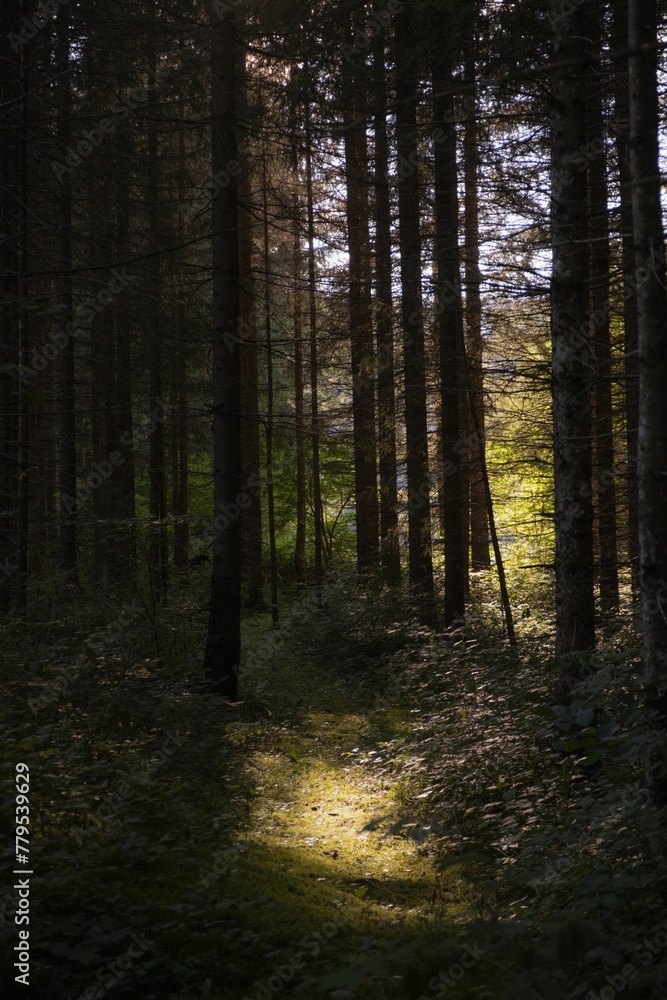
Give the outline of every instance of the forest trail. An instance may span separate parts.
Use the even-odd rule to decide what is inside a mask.
[[[331,982],[330,996],[341,999],[356,997],[377,1000],[402,995],[390,969],[379,975],[373,957],[389,947],[395,947],[466,907],[466,887],[452,870],[447,894],[442,891],[429,847],[410,838],[410,798],[418,793],[394,762],[391,751],[405,743],[412,725],[409,705],[390,705],[352,681],[333,676],[327,667],[285,654],[275,660],[270,674],[261,677],[264,718],[226,724],[226,737],[247,752],[245,772],[251,799],[229,875],[229,895],[259,901],[247,926],[268,931],[280,938],[280,958],[241,992],[225,994],[228,1000],[262,1000],[277,991],[308,997],[323,996],[313,979],[368,957],[368,975]]]

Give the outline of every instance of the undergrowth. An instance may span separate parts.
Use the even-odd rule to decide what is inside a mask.
[[[594,659],[571,662],[572,705],[553,705],[556,666],[549,655],[550,631],[537,588],[516,601],[519,657],[506,649],[496,600],[481,576],[475,580],[473,607],[465,631],[444,631],[407,597],[383,591],[360,595],[348,579],[329,584],[319,608],[310,597],[297,601],[274,632],[265,615],[247,615],[241,681],[244,704],[230,707],[201,693],[199,642],[205,617],[198,599],[186,596],[172,609],[152,609],[133,599],[112,607],[92,604],[42,618],[28,633],[9,620],[1,625],[5,654],[2,757],[11,784],[18,759],[31,769],[31,881],[33,986],[44,1000],[105,996],[198,1000],[240,997],[292,953],[297,940],[317,952],[306,973],[281,987],[295,995],[367,996],[605,1000],[618,993],[648,1000],[666,995],[667,937],[664,913],[667,867],[662,817],[648,811],[643,796],[640,660],[631,621],[610,637]],[[257,803],[266,803],[262,823],[271,823],[276,793],[257,783],[260,761],[268,760],[277,785],[307,779],[325,800],[341,794],[329,783],[347,767],[366,768],[371,785],[395,790],[392,812],[368,820],[374,836],[403,840],[423,858],[424,877],[386,882],[351,868],[349,878],[328,852],[292,878],[287,869],[302,864],[294,851],[262,844],[252,832]],[[0,895],[3,997],[21,996],[13,986],[14,894],[9,880]],[[377,930],[377,906],[389,906],[392,892],[413,900],[414,916]],[[312,808],[303,789],[284,818],[295,826]],[[13,801],[7,784],[3,792],[5,844],[12,835]],[[354,915],[343,930],[330,915],[343,898]],[[327,942],[312,941],[312,928],[337,926]]]

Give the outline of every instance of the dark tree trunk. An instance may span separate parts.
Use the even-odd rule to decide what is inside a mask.
[[[233,173],[230,183],[220,190],[213,202],[213,374],[214,523],[213,566],[209,623],[204,660],[204,669],[215,693],[235,699],[238,688],[237,674],[241,651],[241,556],[239,519],[233,516],[241,488],[241,414],[239,322],[239,276],[237,188]],[[221,16],[212,10],[212,163],[214,175],[236,160],[236,22],[234,10],[230,9]]]
[[[293,272],[293,316],[295,368],[294,372],[296,460],[296,521],[295,570],[296,580],[299,587],[305,587],[307,580],[306,537],[307,520],[306,515],[307,496],[306,489],[306,446],[304,398],[304,364],[303,319],[302,263],[300,204],[297,193],[294,197]]]
[[[553,418],[554,428],[556,619],[556,654],[560,656],[591,649],[595,643],[593,569],[591,474],[591,359],[588,329],[588,271],[586,197],[586,170],[572,168],[586,143],[585,70],[586,49],[584,16],[581,8],[565,13],[560,2],[555,0],[553,60],[569,64],[555,68],[552,83],[551,158],[551,215],[553,255],[551,301]]]
[[[60,527],[59,531],[60,573],[65,583],[78,586],[77,553],[76,397],[75,386],[75,340],[65,330],[68,320],[63,319],[58,332],[63,346],[58,355],[59,399],[59,459]],[[65,163],[70,143],[71,97],[70,41],[69,8],[61,5],[56,19],[56,60],[57,140],[60,181],[57,199],[57,251],[60,276],[58,283],[58,297],[64,318],[73,315],[72,271],[72,190],[70,169]]]
[[[596,521],[599,558],[599,586],[600,608],[603,615],[608,616],[616,611],[619,603],[613,411],[612,388],[612,364],[610,326],[610,260],[605,121],[603,104],[607,83],[599,62],[593,62],[587,68],[587,127],[588,177],[589,291],[590,327],[594,367],[593,421],[594,437],[594,489],[596,504]],[[590,5],[586,21],[587,42],[593,54],[601,51],[603,44],[603,5],[596,1]]]
[[[639,418],[639,379],[637,290],[635,276],[635,257],[633,227],[631,179],[630,173],[628,64],[626,59],[615,61],[615,126],[616,148],[619,171],[619,195],[620,205],[619,222],[622,245],[625,403],[627,463],[628,558],[630,562],[633,593],[637,598],[639,594],[639,541],[637,479],[637,445]],[[628,17],[627,0],[613,0],[613,25],[614,37],[612,49],[622,51],[628,48]]]
[[[173,542],[174,564],[183,580],[187,579],[189,571],[189,525],[188,521],[189,455],[188,386],[187,350],[185,342],[187,327],[184,291],[182,285],[179,289],[176,312],[177,348],[176,353],[177,363],[173,385],[173,398],[174,418],[172,422],[173,433],[175,437],[172,486],[174,523]],[[181,107],[178,136],[178,205],[184,204],[186,196],[186,173],[184,113]],[[184,214],[179,212],[177,224],[178,246],[183,247],[186,239]]]
[[[2,443],[0,450],[0,614],[9,613],[17,569],[16,490],[18,481],[17,456],[18,426],[18,376],[17,372],[20,312],[27,305],[19,301],[19,272],[17,256],[21,230],[21,132],[20,55],[4,41],[0,53],[0,101],[4,110],[0,120],[0,207],[4,236],[0,244],[0,295],[6,306],[0,310],[0,439]],[[22,6],[18,0],[7,0],[0,10],[0,28],[4,40],[21,29]]]
[[[24,371],[28,364],[28,199],[29,195],[28,176],[28,108],[29,78],[27,54],[22,46],[19,57],[19,72],[20,94],[18,109],[18,119],[19,127],[17,149],[16,203],[17,249],[17,361],[18,365],[17,388],[17,457],[16,514],[16,560],[17,582],[15,605],[19,616],[26,618],[28,582],[30,472],[29,431],[30,410],[28,386]]]
[[[162,350],[161,279],[160,257],[157,252],[163,242],[163,232],[159,191],[157,89],[154,84],[148,91],[148,165],[147,198],[149,226],[149,244],[151,255],[148,272],[151,301],[149,324],[149,376],[150,386],[148,419],[151,431],[149,441],[149,514],[150,518],[149,567],[154,598],[163,603],[167,602],[168,564],[167,497],[164,436]],[[148,67],[154,81],[156,70],[156,54],[153,37],[149,50]]]
[[[451,100],[447,97],[436,96],[434,103],[435,119],[444,122],[442,139],[434,143],[435,167],[435,211],[437,268],[436,305],[438,324],[442,419],[442,450],[444,481],[443,513],[445,576],[444,620],[447,627],[464,618],[468,573],[468,472],[471,456],[480,453],[476,447],[470,447],[471,435],[467,428],[466,386],[458,227],[459,219],[456,132],[452,114]],[[437,96],[451,87],[451,76],[442,65],[433,83]]]
[[[240,304],[241,313],[240,346],[241,357],[242,439],[243,488],[249,499],[249,505],[242,511],[241,520],[243,562],[247,575],[247,606],[253,608],[264,607],[264,574],[261,482],[262,478],[260,436],[259,356],[258,352],[256,287],[253,256],[253,228],[256,224],[254,216],[250,158],[247,152],[239,150],[240,172],[238,176],[239,206]],[[239,119],[241,123],[246,122],[249,116],[246,89],[245,55],[239,61],[240,78],[238,85]]]
[[[124,460],[117,471],[116,515],[122,522],[118,543],[117,562],[125,583],[134,586],[136,579],[136,535],[135,478],[134,455],[132,449],[124,446],[124,442],[131,440],[133,423],[131,332],[131,308],[128,291],[123,301],[119,302],[116,311],[116,405],[118,438],[121,445],[120,450]],[[124,171],[118,171],[116,182],[117,214],[116,242],[118,259],[123,261],[128,259],[131,206],[128,178]],[[130,145],[129,136],[121,124],[118,134],[118,150],[121,157],[127,155]]]
[[[466,78],[471,91],[464,131],[465,231],[465,321],[469,378],[478,422],[479,444],[471,450],[470,479],[471,564],[473,569],[481,570],[490,568],[489,527],[486,498],[481,463],[481,453],[486,445],[483,357],[482,317],[479,231],[479,126],[477,118],[476,85],[476,67],[474,54],[469,53],[466,58]]]
[[[271,606],[272,625],[276,628],[279,618],[275,509],[273,465],[274,407],[274,386],[272,332],[271,273],[268,207],[268,178],[266,151],[263,160],[263,229],[264,251],[263,255],[264,277],[264,312],[265,342],[267,362],[267,404],[266,429],[267,504],[270,558]]]
[[[644,675],[648,706],[653,716],[654,737],[648,753],[647,778],[649,799],[657,808],[667,805],[667,563],[667,300],[665,294],[666,277],[658,132],[660,122],[657,83],[657,17],[655,0],[629,0],[630,154],[639,326],[639,405],[638,466],[641,599],[644,658]]]
[[[358,573],[365,576],[377,566],[379,554],[374,365],[370,260],[368,155],[363,102],[359,95],[364,91],[363,68],[346,58],[343,68],[344,86],[344,133],[347,226],[349,261],[350,333],[352,370],[357,562]],[[351,40],[353,24],[348,29]]]
[[[88,485],[81,499],[91,503],[93,520],[93,574],[96,584],[107,587],[114,578],[113,570],[117,541],[115,527],[111,527],[116,515],[114,502],[116,494],[115,469],[110,463],[109,456],[117,447],[116,414],[116,371],[114,317],[112,306],[108,305],[94,316],[91,327],[91,394],[90,413],[92,466],[87,479]],[[96,222],[90,233],[91,245],[95,247],[101,281],[110,280],[111,276],[104,268],[109,246],[113,244],[113,233],[106,219],[96,219],[95,204],[109,205],[112,200],[112,185],[110,176],[102,176],[99,185],[94,183],[90,192],[90,217]],[[97,289],[94,284],[91,289],[94,294]],[[111,470],[111,475],[106,477],[106,472]]]
[[[373,56],[375,114],[373,121],[375,147],[374,151],[375,235],[377,367],[378,377],[378,433],[380,488],[380,537],[383,580],[388,586],[399,586],[401,578],[401,569],[398,530],[398,513],[394,353],[391,239],[391,216],[389,178],[389,155],[387,129],[387,101],[385,59],[385,31],[377,34]]]
[[[411,9],[405,5],[396,15],[396,54],[397,106],[399,238],[402,299],[401,308],[403,334],[408,505],[409,580],[412,589],[430,599],[433,595],[433,576],[431,546],[430,489],[426,397],[424,327],[422,301],[422,276],[417,131],[416,127],[417,79],[414,58],[416,41]]]
[[[307,103],[305,111],[306,185],[308,232],[309,334],[309,351],[310,373],[312,462],[311,475],[313,506],[314,534],[314,578],[316,607],[321,608],[323,540],[323,511],[320,475],[320,451],[318,399],[318,329],[314,215],[310,107]]]

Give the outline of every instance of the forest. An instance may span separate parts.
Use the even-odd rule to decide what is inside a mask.
[[[2,0],[0,42],[0,732],[3,879],[0,885],[0,1000],[269,1000],[273,997],[336,1000],[665,1000],[667,992],[667,294],[662,194],[667,148],[667,4],[661,0],[167,0]]]

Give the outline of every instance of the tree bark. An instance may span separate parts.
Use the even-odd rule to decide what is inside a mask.
[[[307,519],[306,514],[307,497],[306,490],[306,444],[304,398],[304,365],[302,277],[301,216],[298,192],[294,194],[293,242],[293,308],[294,354],[295,361],[294,372],[296,460],[296,517],[295,570],[296,580],[299,587],[305,587],[307,579],[306,538]]]
[[[250,155],[245,149],[239,153],[240,172],[238,176],[239,216],[240,306],[241,312],[240,349],[242,414],[242,451],[243,487],[250,501],[241,514],[242,551],[244,568],[247,572],[247,606],[253,608],[264,608],[264,594],[263,529],[261,483],[263,478],[261,466],[260,421],[259,360],[257,333],[258,316],[253,255],[253,229],[256,224],[253,209],[253,190]],[[249,120],[245,59],[245,53],[239,53],[239,76],[237,96],[239,121],[243,123]]]
[[[442,452],[444,479],[443,514],[445,574],[444,618],[446,627],[464,619],[468,576],[468,471],[471,457],[479,451],[467,427],[467,405],[463,322],[458,235],[459,214],[456,133],[450,97],[436,96],[434,103],[435,120],[444,122],[442,139],[434,143],[435,169],[435,213],[437,266],[436,307],[438,327],[442,421]],[[433,85],[438,96],[451,87],[451,74],[442,63]]]
[[[378,389],[378,433],[380,488],[380,542],[383,579],[388,586],[399,586],[401,579],[401,568],[398,529],[398,501],[396,447],[396,426],[393,316],[391,216],[389,180],[389,152],[387,130],[387,100],[385,58],[385,32],[381,31],[376,37],[373,56],[374,94],[375,112],[373,122],[375,147],[374,151],[375,231],[376,319]]]
[[[132,335],[130,290],[122,301],[118,303],[116,311],[116,406],[118,435],[124,460],[117,470],[117,489],[116,512],[123,523],[119,538],[118,565],[126,584],[133,586],[136,580],[136,535],[135,470],[133,449],[122,446],[124,442],[131,439],[133,431],[133,389],[131,343]],[[131,205],[129,181],[125,171],[118,171],[116,179],[117,212],[116,217],[116,240],[117,256],[120,261],[128,260]],[[130,141],[125,127],[120,125],[117,139],[119,156],[124,157],[129,153]]]
[[[610,327],[610,259],[605,119],[603,102],[607,85],[604,69],[598,61],[587,66],[587,126],[589,273],[589,295],[590,329],[594,368],[593,416],[594,440],[594,485],[599,563],[599,586],[600,608],[603,615],[609,616],[618,609],[619,601],[613,407],[612,390],[612,361]],[[590,6],[586,20],[587,43],[592,53],[600,52],[603,46],[603,5],[596,0]]]
[[[360,95],[364,90],[363,67],[347,58],[343,67],[344,89],[344,133],[347,227],[349,262],[350,338],[351,343],[356,520],[357,566],[360,576],[368,575],[377,566],[379,554],[377,478],[373,334],[370,261],[368,153],[363,105]],[[352,22],[348,26],[348,41],[352,39],[353,26]]]
[[[163,232],[159,192],[158,130],[157,109],[157,88],[155,84],[148,91],[148,164],[147,197],[149,229],[150,260],[148,272],[152,302],[149,321],[149,425],[151,429],[149,444],[149,563],[154,599],[166,604],[169,566],[167,515],[167,497],[163,417],[162,416],[163,402],[162,344],[161,285],[162,280],[159,250],[163,242]],[[148,57],[148,68],[154,81],[156,72],[156,55],[154,39],[151,35]],[[152,31],[155,32],[155,20],[151,18]]]
[[[264,311],[265,343],[267,362],[267,405],[266,430],[267,506],[270,556],[271,608],[272,625],[276,628],[279,618],[275,509],[273,464],[274,406],[273,348],[272,343],[272,318],[269,229],[268,208],[268,176],[266,151],[264,151],[263,164],[263,242],[264,288]]]
[[[59,332],[63,345],[58,356],[59,396],[59,471],[60,515],[59,544],[61,577],[69,585],[78,586],[77,549],[76,401],[75,382],[75,339],[64,330],[69,319],[62,319]],[[71,173],[65,162],[70,142],[71,98],[70,37],[69,8],[61,5],[56,19],[57,127],[58,162],[62,169],[57,202],[57,250],[59,271],[59,300],[63,316],[68,318],[73,315],[72,271],[72,196]]]
[[[628,64],[626,59],[616,60],[614,76],[615,98],[615,134],[617,158],[619,170],[619,199],[620,203],[619,222],[622,247],[625,404],[627,463],[626,486],[627,491],[628,533],[627,545],[633,594],[637,598],[639,594],[639,541],[637,479],[637,446],[639,415],[639,380],[637,291],[635,277],[635,259],[630,168]],[[612,49],[622,51],[628,49],[628,17],[627,0],[613,0],[613,27],[614,37]]]
[[[241,556],[239,519],[233,516],[241,486],[241,412],[239,324],[239,276],[237,188],[234,174],[213,200],[213,373],[214,525],[213,562],[209,623],[203,667],[215,693],[235,699],[238,689],[237,674],[241,651]],[[220,17],[214,8],[211,13],[212,31],[212,163],[214,175],[236,160],[236,19],[234,9],[229,9]]]
[[[309,330],[310,391],[311,401],[311,475],[313,506],[314,536],[314,568],[315,602],[317,609],[322,607],[323,510],[320,474],[320,452],[318,394],[318,327],[316,273],[313,184],[310,107],[307,102],[305,110],[305,142],[308,237]]]
[[[489,526],[481,458],[486,446],[482,324],[479,218],[479,126],[477,118],[476,85],[476,66],[474,54],[468,51],[466,58],[466,77],[469,87],[473,88],[470,95],[472,99],[464,127],[465,241],[465,317],[468,369],[480,437],[477,448],[472,448],[470,468],[471,565],[474,570],[490,569]]]
[[[552,375],[554,442],[556,618],[556,654],[560,656],[592,649],[595,641],[594,612],[591,477],[591,360],[588,327],[588,274],[585,170],[571,167],[586,144],[585,71],[585,22],[581,7],[566,13],[558,0],[554,4],[553,60],[569,62],[567,66],[555,68],[552,82],[551,163],[552,286],[551,293]]]
[[[173,383],[173,396],[174,418],[172,422],[173,433],[175,437],[174,450],[174,467],[172,488],[174,521],[173,542],[174,564],[183,580],[187,580],[189,572],[189,525],[188,521],[189,455],[188,386],[187,350],[185,341],[187,326],[185,302],[185,290],[182,285],[178,290],[176,310],[177,348],[176,352],[177,366]],[[178,205],[184,204],[186,196],[186,173],[184,108],[181,104],[179,115],[178,144]],[[179,211],[177,225],[178,247],[184,247],[186,236],[184,215]]]
[[[639,357],[639,399],[638,466],[641,603],[643,628],[644,678],[648,707],[653,716],[654,733],[647,760],[648,799],[658,808],[667,805],[667,394],[667,309],[664,234],[660,193],[661,185],[658,136],[659,116],[657,81],[657,17],[655,0],[629,0],[630,156],[638,309]]]
[[[417,134],[416,122],[417,82],[414,55],[416,41],[411,9],[404,5],[396,16],[396,85],[397,101],[396,122],[398,146],[398,190],[401,297],[404,361],[406,444],[407,460],[409,580],[412,589],[430,599],[433,595],[433,576],[431,546],[430,489],[425,372],[425,352],[421,281],[422,275]]]

